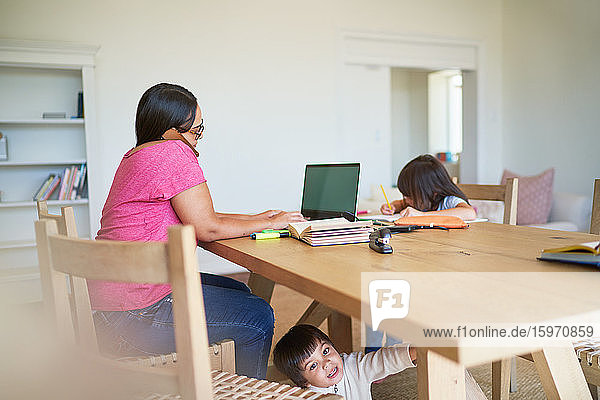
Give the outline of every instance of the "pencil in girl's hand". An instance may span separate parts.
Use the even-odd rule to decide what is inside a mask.
[[[390,210],[392,209],[391,204],[390,204],[386,194],[384,190],[383,185],[380,185],[380,187],[381,189],[387,204]]]

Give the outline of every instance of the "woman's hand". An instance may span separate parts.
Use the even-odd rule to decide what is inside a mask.
[[[269,217],[268,218],[272,225],[272,229],[283,229],[287,227],[289,223],[306,221],[300,212],[289,212],[279,211],[279,212]]]
[[[282,210],[268,210],[261,213],[257,214],[256,213],[253,217],[256,219],[265,219],[270,218],[282,212]]]
[[[399,216],[400,218],[405,217],[418,216],[426,214],[410,206],[407,206],[407,207],[400,211]]]
[[[395,207],[391,202],[389,207],[387,203],[384,203],[380,208],[381,213],[385,215],[393,215],[396,211],[396,209]],[[390,207],[391,205],[391,209]]]

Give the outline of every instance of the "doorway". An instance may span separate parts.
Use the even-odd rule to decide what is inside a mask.
[[[414,156],[428,152],[460,153],[456,174],[462,182],[477,182],[477,162],[478,106],[479,101],[476,70],[480,55],[479,46],[475,43],[446,40],[437,40],[380,34],[344,32],[342,36],[342,62],[340,66],[340,140],[342,144],[342,159],[361,162],[360,197],[370,197],[370,188],[381,184],[394,185],[399,171]],[[461,115],[458,129],[462,129],[461,142],[446,140],[447,145],[443,147],[430,147],[436,140],[430,138],[429,75],[437,78],[460,75]],[[457,99],[455,95],[445,106],[457,108]],[[457,78],[449,78],[456,84]],[[443,118],[436,112],[438,119]]]
[[[458,178],[460,174],[460,158],[463,149],[462,70],[445,70],[437,71],[421,69],[412,69],[391,67],[391,148],[392,176],[395,177],[406,163],[418,155],[427,153],[436,155],[446,167],[450,175]]]

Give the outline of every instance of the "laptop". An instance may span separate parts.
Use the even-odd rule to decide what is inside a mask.
[[[355,221],[360,167],[360,163],[346,163],[344,164],[312,164],[306,165],[305,170],[301,212],[305,218],[312,220],[340,217],[344,217],[350,221]]]

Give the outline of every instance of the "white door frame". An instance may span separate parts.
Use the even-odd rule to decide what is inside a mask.
[[[467,71],[468,79],[464,79],[463,102],[463,148],[460,178],[462,182],[478,182],[478,152],[477,147],[478,137],[484,130],[481,126],[483,119],[479,117],[483,113],[482,86],[483,45],[478,41],[441,38],[419,37],[382,33],[375,33],[345,30],[340,33],[340,55],[341,65],[366,65],[437,70],[446,69],[456,69]]]

